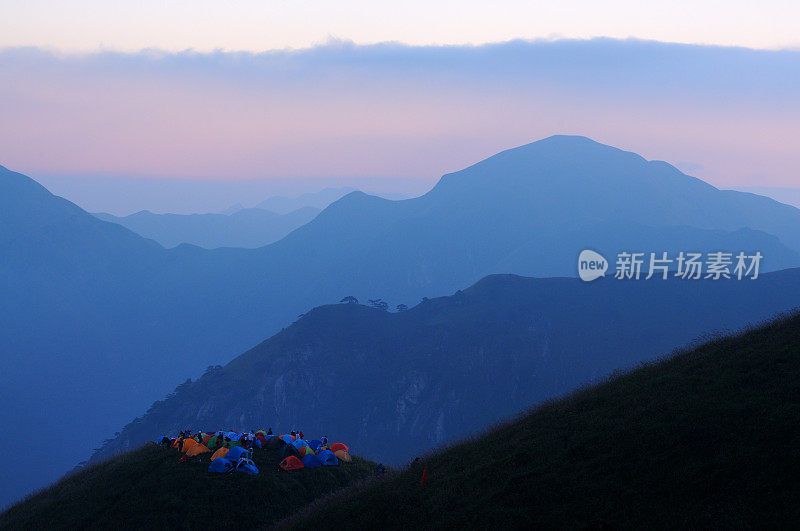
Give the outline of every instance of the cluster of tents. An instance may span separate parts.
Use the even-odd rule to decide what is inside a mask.
[[[270,449],[280,451],[280,467],[284,470],[294,470],[302,468],[314,468],[324,466],[337,466],[341,461],[348,462],[352,461],[348,446],[342,443],[334,443],[329,445],[318,439],[307,441],[294,434],[274,435],[261,430],[257,432],[243,433],[227,431],[220,431],[190,435],[183,434],[176,438],[162,437],[159,443],[176,448],[184,455],[181,460],[211,452],[211,463],[208,469],[208,473],[224,473],[238,471],[253,475],[260,473],[252,460],[254,449]]]

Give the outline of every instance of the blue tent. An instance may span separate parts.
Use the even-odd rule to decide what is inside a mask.
[[[291,437],[292,436],[287,434],[280,437],[288,444],[292,444],[294,441],[295,440]]]
[[[305,468],[313,468],[322,466],[322,463],[317,455],[311,454],[306,454],[301,460]]]
[[[236,469],[237,471],[246,473],[250,475],[255,475],[259,473],[259,471],[257,467],[253,464],[245,464],[241,466],[240,466]]]
[[[315,440],[311,440],[308,444],[309,446],[315,453],[319,451],[319,449],[322,445],[321,441],[317,439],[313,439]]]
[[[292,444],[298,449],[299,449],[304,446],[309,446],[307,442],[305,440],[301,439],[296,439]]]
[[[328,450],[324,450],[317,455],[318,459],[321,461],[322,465],[329,466],[335,466],[339,464],[338,458],[336,456],[332,451]]]
[[[248,453],[245,449],[239,446],[234,446],[236,447],[231,448],[229,452],[225,456],[225,458],[235,463],[239,460],[239,458]]]
[[[225,473],[230,471],[234,469],[235,463],[230,460],[226,458],[218,458],[212,461],[208,469],[208,473]]]

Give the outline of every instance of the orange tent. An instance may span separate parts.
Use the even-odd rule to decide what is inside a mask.
[[[281,461],[279,466],[283,469],[288,471],[289,470],[293,470],[305,467],[303,464],[296,456],[290,456]]]
[[[186,453],[187,456],[192,457],[204,453],[210,452],[210,449],[204,445],[199,443],[192,446]]]
[[[339,450],[343,450],[347,453],[349,451],[349,447],[346,445],[342,443],[334,443],[330,446],[330,450],[334,452],[334,453]]]
[[[225,457],[226,455],[229,451],[229,449],[225,447],[219,447],[221,448],[217,449],[211,457],[211,461],[214,461],[216,458]]]
[[[350,455],[347,451],[343,450],[336,450],[334,453],[339,460],[346,462],[351,462],[352,460],[351,456]]]
[[[183,446],[182,451],[185,453],[191,448],[195,445],[198,444],[196,440],[190,438],[186,438],[183,442]]]

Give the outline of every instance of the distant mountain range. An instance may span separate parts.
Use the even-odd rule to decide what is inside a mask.
[[[284,237],[293,230],[309,222],[321,211],[317,208],[305,206],[284,214],[280,214],[259,208],[240,209],[228,214],[193,214],[189,215],[169,214],[157,214],[147,211],[143,211],[123,217],[119,217],[104,213],[93,214],[100,219],[119,224],[144,237],[154,240],[164,247],[171,248],[186,243],[209,249],[224,247],[256,248],[272,243]]]
[[[94,213],[99,219],[119,224],[146,238],[154,240],[167,249],[185,243],[209,249],[225,247],[258,248],[278,241],[295,229],[309,222],[323,209],[333,202],[357,189],[348,187],[324,189],[318,192],[302,194],[296,197],[273,196],[250,208],[246,208],[239,203],[220,213],[188,214],[158,214],[146,210],[121,217],[106,213]],[[399,194],[382,194],[382,197],[392,197],[403,198]]]
[[[326,188],[318,192],[305,193],[295,197],[277,196],[270,197],[255,205],[255,208],[267,210],[279,214],[287,214],[298,209],[306,207],[311,207],[320,210],[325,208],[332,203],[357,189],[350,187],[340,187],[338,188]]]
[[[800,265],[800,210],[765,198],[740,192],[720,191],[661,162],[655,162],[584,138],[557,136],[500,153],[462,171],[444,176],[429,193],[414,199],[391,201],[354,191],[330,205],[315,218],[272,245],[253,249],[203,249],[185,244],[169,250],[117,224],[101,221],[20,174],[0,168],[0,346],[0,399],[15,406],[0,412],[0,423],[25,434],[44,429],[60,434],[80,429],[81,437],[67,437],[56,447],[26,445],[8,471],[19,480],[0,487],[0,505],[50,480],[89,454],[92,448],[189,375],[197,375],[205,366],[224,363],[287,325],[308,308],[337,301],[346,295],[412,305],[421,298],[449,294],[492,273],[513,273],[531,276],[575,276],[578,251],[589,247],[610,256],[619,251],[731,250],[760,251],[765,255],[762,272]],[[779,297],[769,309],[776,310],[790,302]],[[708,310],[724,315],[725,308]]]
[[[776,187],[767,187],[754,186],[750,187],[736,187],[735,190],[751,193],[771,198],[785,204],[800,208],[800,188]]]

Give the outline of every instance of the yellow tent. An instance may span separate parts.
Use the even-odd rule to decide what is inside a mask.
[[[346,462],[351,462],[352,460],[351,456],[350,455],[347,451],[343,450],[338,450],[333,453],[337,456],[339,460]]]
[[[190,457],[198,455],[204,453],[210,452],[210,449],[204,445],[199,443],[198,444],[192,445],[186,453],[186,455]]]
[[[229,450],[228,448],[222,447],[218,449],[217,449],[211,457],[211,461],[215,460],[217,458],[221,457],[225,457]]]
[[[187,438],[183,440],[183,445],[182,450],[185,454],[191,448],[195,445],[198,444],[196,440],[189,438]]]

